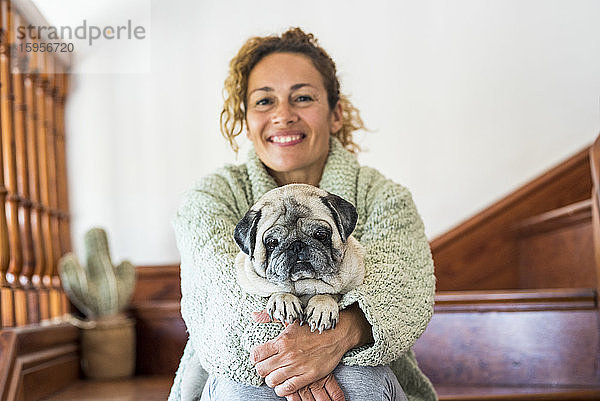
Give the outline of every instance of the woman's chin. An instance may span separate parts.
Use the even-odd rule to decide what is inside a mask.
[[[291,162],[288,159],[287,161],[278,163],[272,163],[270,167],[269,168],[273,171],[279,173],[288,173],[300,170],[302,170],[304,164],[299,162],[295,163]]]

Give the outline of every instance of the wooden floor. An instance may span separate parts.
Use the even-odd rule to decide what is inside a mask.
[[[172,376],[148,376],[146,377],[137,377],[129,380],[113,381],[79,381],[68,388],[42,401],[163,401],[167,399],[173,378]],[[600,389],[565,388],[515,387],[439,387],[438,390],[440,401],[477,400],[485,401],[518,400],[559,400],[563,401],[574,400],[600,400]]]
[[[113,380],[109,381],[99,381],[83,380],[76,383],[66,389],[47,398],[42,401],[166,401],[173,381],[173,376],[144,376],[132,379],[117,381]]]
[[[497,387],[439,386],[437,389],[440,401],[528,401],[567,401],[600,400],[600,388],[579,388],[573,387],[569,388],[565,387],[550,388],[546,387]]]

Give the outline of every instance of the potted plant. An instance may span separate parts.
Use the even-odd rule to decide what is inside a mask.
[[[131,297],[135,284],[135,268],[129,261],[123,261],[117,266],[112,265],[106,232],[101,228],[92,228],[84,236],[86,254],[86,265],[81,265],[73,253],[66,254],[59,260],[59,271],[63,287],[72,303],[86,316],[87,320],[74,319],[74,324],[81,328],[81,362],[83,371],[87,377],[101,379],[128,377],[134,373],[135,365],[135,333],[134,320],[126,316],[123,312]]]

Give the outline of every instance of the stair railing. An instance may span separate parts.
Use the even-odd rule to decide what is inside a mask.
[[[59,319],[69,312],[69,304],[61,286],[57,268],[59,258],[71,249],[67,192],[64,123],[64,111],[69,58],[57,53],[40,51],[45,43],[44,38],[20,37],[16,33],[19,26],[47,24],[29,0],[0,0],[0,202],[6,213],[0,213],[0,328],[15,327]]]

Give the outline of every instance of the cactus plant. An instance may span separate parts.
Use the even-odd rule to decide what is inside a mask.
[[[135,268],[129,261],[123,261],[117,267],[113,266],[110,256],[106,232],[101,228],[92,228],[85,234],[84,239],[86,254],[86,265],[80,265],[76,256],[72,253],[64,254],[59,263],[59,271],[63,287],[73,304],[90,320],[115,315],[122,311],[129,301],[135,285]]]

